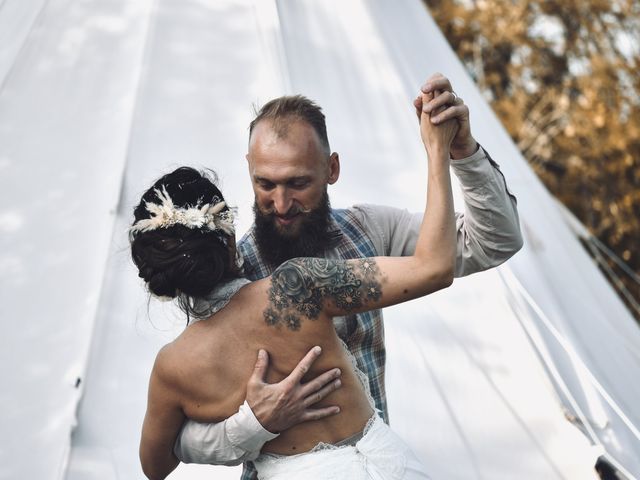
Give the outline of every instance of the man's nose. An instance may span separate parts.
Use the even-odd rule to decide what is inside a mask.
[[[281,215],[285,214],[290,210],[292,201],[291,200],[289,192],[287,188],[279,186],[275,189],[273,199],[273,203],[274,209],[276,214]]]

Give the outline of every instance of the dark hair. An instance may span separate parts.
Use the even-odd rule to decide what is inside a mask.
[[[148,231],[138,231],[131,235],[131,251],[133,260],[139,271],[139,275],[147,284],[149,291],[154,295],[174,298],[178,297],[181,308],[189,315],[200,316],[195,308],[196,300],[204,297],[212,291],[221,279],[238,276],[230,255],[228,244],[230,236],[218,230],[214,231],[204,228],[190,228],[180,223]],[[146,203],[161,204],[158,194],[164,188],[171,199],[175,207],[186,208],[224,201],[223,195],[214,183],[215,177],[211,179],[207,174],[188,167],[181,167],[157,180],[143,195],[140,202],[134,209],[134,225],[140,220],[152,218]],[[228,211],[229,207],[225,206],[222,211]]]
[[[256,113],[256,116],[249,126],[249,137],[250,137],[256,125],[261,121],[267,119],[271,120],[275,130],[283,138],[286,134],[289,123],[294,120],[302,120],[309,124],[315,131],[327,155],[331,153],[326,128],[325,117],[320,106],[319,106],[311,100],[301,95],[279,97],[268,102]]]

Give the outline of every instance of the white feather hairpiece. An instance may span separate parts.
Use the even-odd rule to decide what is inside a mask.
[[[146,210],[151,214],[150,218],[137,221],[129,228],[129,234],[133,235],[139,232],[145,232],[180,224],[192,229],[203,228],[213,231],[221,231],[228,235],[233,235],[235,231],[233,223],[234,217],[232,210],[221,211],[227,204],[223,201],[186,208],[176,208],[164,185],[161,190],[153,189],[162,203],[145,202]]]

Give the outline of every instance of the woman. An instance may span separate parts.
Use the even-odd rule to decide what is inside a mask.
[[[333,328],[332,317],[388,306],[422,296],[452,284],[455,255],[455,230],[449,171],[449,147],[458,127],[454,120],[434,126],[424,112],[421,116],[421,135],[429,158],[427,206],[414,256],[408,257],[381,257],[353,260],[332,260],[302,257],[284,262],[270,277],[251,283],[242,278],[236,262],[232,215],[216,185],[194,169],[181,168],[159,179],[143,196],[134,213],[135,221],[131,228],[132,255],[141,275],[154,295],[175,298],[193,321],[182,334],[159,352],[151,375],[148,402],[141,442],[141,462],[148,478],[163,478],[177,463],[172,448],[185,417],[204,422],[218,422],[234,414],[245,398],[245,387],[260,348],[269,351],[272,360],[269,382],[281,381],[313,345],[320,345],[324,353],[309,373],[310,378],[334,366],[342,369],[342,388],[323,401],[340,406],[340,414],[317,421],[298,424],[267,443],[255,463],[260,478],[402,478],[428,478],[420,463],[401,440],[376,415],[368,392],[346,349]]]

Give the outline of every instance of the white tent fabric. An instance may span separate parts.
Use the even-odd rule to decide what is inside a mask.
[[[329,191],[335,207],[359,202],[383,203],[419,211],[423,205],[426,166],[410,101],[430,72],[445,72],[471,109],[473,133],[501,165],[518,199],[526,246],[502,268],[458,280],[444,292],[388,310],[385,314],[389,355],[387,385],[393,426],[424,460],[434,479],[594,478],[595,457],[604,452],[632,478],[640,478],[640,386],[631,379],[640,378],[640,331],[564,221],[561,211],[533,174],[481,96],[419,0],[270,1],[266,0],[0,0],[0,246],[0,306],[4,320],[0,346],[1,407],[0,479],[35,478],[105,480],[142,477],[136,456],[148,376],[156,351],[183,328],[182,317],[167,304],[149,303],[128,258],[126,232],[133,203],[154,178],[181,163],[217,169],[226,196],[240,208],[240,233],[250,225],[252,196],[244,160],[251,105],[284,93],[302,93],[318,101],[327,115],[330,141],[342,160],[341,180]],[[171,478],[238,478],[239,468],[180,466]],[[589,440],[565,419],[565,413],[582,421]]]

